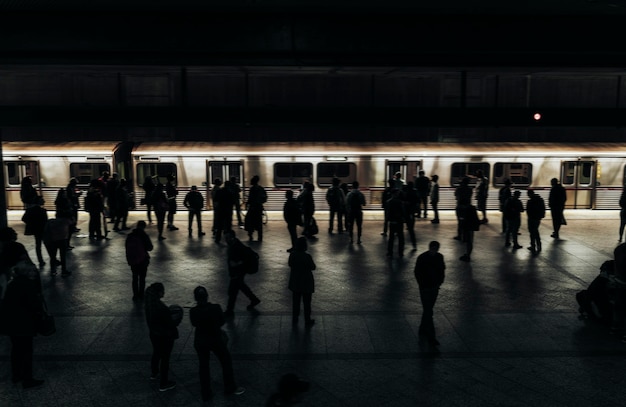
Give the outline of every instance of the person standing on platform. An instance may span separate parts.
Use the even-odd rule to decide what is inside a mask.
[[[423,206],[423,217],[426,218],[428,217],[427,210],[428,202],[428,198],[430,194],[431,184],[430,179],[426,176],[424,171],[420,169],[418,176],[415,180],[415,188],[417,192],[417,200],[416,207],[412,209],[414,213],[417,212],[417,218],[421,218],[422,210]]]
[[[46,264],[43,258],[42,251],[42,245],[45,226],[48,219],[47,211],[43,206],[45,202],[43,198],[39,197],[39,204],[26,209],[22,218],[22,220],[25,224],[25,229],[24,234],[34,236],[35,240],[35,249],[40,268]]]
[[[257,231],[259,243],[263,240],[263,212],[264,208],[263,205],[267,200],[267,194],[264,188],[259,183],[260,179],[258,175],[252,177],[250,182],[251,186],[249,192],[247,206],[248,206],[248,210],[245,221],[245,230],[247,231],[250,241],[252,241],[254,231]],[[232,212],[232,202],[229,210]]]
[[[499,209],[502,214],[502,234],[505,234],[507,229],[506,220],[504,213],[504,207],[509,198],[511,198],[512,194],[511,187],[511,182],[508,178],[504,180],[504,185],[499,191],[498,199],[499,201]]]
[[[72,222],[69,218],[61,217],[56,217],[48,220],[45,225],[43,237],[43,242],[49,255],[51,276],[55,276],[57,274],[56,269],[57,265],[61,265],[63,278],[72,274],[67,268],[67,249],[68,251],[67,237],[72,226]],[[60,257],[60,261],[57,261],[56,256],[58,250]]]
[[[463,224],[464,215],[467,208],[471,205],[472,189],[469,185],[469,181],[470,181],[468,177],[464,177],[461,181],[459,186],[455,189],[456,207],[456,214],[458,223],[457,228],[457,236],[453,239],[459,240],[463,240],[463,236],[465,228]]]
[[[430,196],[431,204],[432,209],[435,217],[431,220],[431,223],[436,224],[440,223],[438,210],[439,196],[439,186],[438,181],[439,177],[436,174],[431,176],[432,184],[432,188]]]
[[[388,185],[385,189],[382,194],[381,200],[381,204],[384,214],[383,232],[381,232],[381,236],[387,236],[388,228],[389,228],[386,207],[388,201],[392,198],[394,189],[394,183],[393,178],[387,181]]]
[[[543,198],[530,189],[526,192],[529,198],[526,205],[526,210],[528,221],[528,228],[530,236],[530,247],[527,248],[534,254],[541,252],[542,246],[539,232],[539,228],[541,221],[541,219],[545,217],[545,204]]]
[[[138,221],[135,229],[127,236],[125,244],[126,259],[131,268],[132,274],[132,282],[133,300],[144,300],[145,281],[150,260],[149,252],[153,250],[153,245],[149,237],[145,231],[146,225],[146,221]]]
[[[513,243],[513,249],[518,249],[522,247],[518,242],[518,233],[521,223],[521,214],[524,210],[523,205],[519,198],[521,194],[520,190],[516,190],[511,198],[505,203],[503,215],[506,219],[507,227],[507,231],[505,235],[505,246],[507,247],[511,246],[511,239]]]
[[[78,224],[78,214],[80,207],[80,203],[79,198],[83,192],[78,189],[77,184],[78,182],[76,178],[72,177],[69,182],[66,189],[66,193],[67,197],[70,202],[72,210],[73,216],[74,224]],[[81,230],[75,227],[72,232],[77,232]]]
[[[154,190],[156,186],[151,175],[145,176],[144,182],[141,188],[145,191],[144,196],[144,202],[147,208],[147,218],[149,223],[152,224],[152,213],[153,203],[152,198]]]
[[[305,324],[307,326],[311,326],[316,322],[311,317],[311,307],[312,295],[315,291],[314,284],[314,279],[312,271],[316,269],[316,265],[313,260],[310,254],[306,252],[308,246],[306,237],[299,237],[296,243],[295,249],[291,252],[288,262],[290,269],[290,275],[288,288],[292,291],[292,324],[297,325],[300,312],[300,302],[303,301]]]
[[[108,209],[108,215],[110,219],[109,223],[114,223],[117,218],[117,204],[118,206],[117,192],[120,185],[119,175],[114,171],[111,176],[106,183],[106,202]]]
[[[237,182],[237,178],[233,176],[225,185],[231,194],[231,198],[236,214],[239,227],[245,226],[242,218],[241,209],[241,187]]]
[[[283,209],[283,218],[287,224],[287,228],[290,235],[291,247],[286,251],[291,252],[296,246],[296,242],[298,238],[297,233],[297,226],[302,223],[302,215],[299,206],[297,202],[293,197],[293,190],[287,190],[285,194],[286,201],[285,201]]]
[[[214,206],[215,210],[214,229],[214,241],[219,244],[221,240],[222,234],[232,229],[233,207],[233,196],[226,186],[218,188],[217,179],[214,190]]]
[[[114,215],[114,231],[125,231],[130,229],[127,225],[127,220],[130,208],[132,204],[132,199],[127,187],[128,184],[126,179],[122,178],[118,183],[118,186],[114,193],[109,197],[110,207],[112,202],[115,208]],[[119,227],[121,222],[121,228]]]
[[[459,215],[459,221],[462,226],[461,232],[462,234],[461,240],[466,243],[466,253],[460,257],[460,261],[471,262],[471,255],[473,251],[474,233],[480,229],[480,223],[476,207],[472,205],[468,205],[460,208]]]
[[[211,352],[216,355],[222,368],[224,387],[224,394],[229,395],[240,395],[245,392],[245,388],[237,386],[234,377],[232,358],[227,346],[228,337],[221,328],[225,323],[225,318],[221,306],[208,302],[208,293],[205,287],[199,286],[194,289],[194,298],[197,306],[192,307],[189,312],[191,324],[195,327],[194,340],[194,347],[197,353],[199,364],[199,372],[202,398],[204,402],[210,401],[214,395],[211,387],[210,358]]]
[[[398,255],[402,258],[404,247],[404,222],[406,218],[406,208],[404,202],[400,199],[401,191],[393,189],[392,198],[387,201],[385,207],[385,216],[389,223],[389,235],[387,245],[387,250],[386,257],[392,257],[393,255],[394,236],[398,236]]]
[[[564,187],[560,184],[556,178],[552,178],[551,183],[552,187],[549,196],[549,204],[551,212],[554,233],[550,236],[556,239],[560,239],[559,232],[561,227],[564,222],[564,217],[563,212],[565,207],[565,203],[567,199]]]
[[[194,216],[196,218],[198,231],[198,237],[204,236],[205,234],[202,229],[201,213],[203,209],[204,205],[204,198],[201,193],[197,189],[197,185],[192,185],[190,192],[187,193],[184,199],[183,205],[188,209],[188,231],[189,237],[192,237],[192,228]]]
[[[415,220],[415,213],[420,204],[419,192],[415,189],[412,181],[409,181],[403,188],[399,196],[399,197],[403,202],[403,213],[411,242],[414,249],[416,249]]]
[[[33,181],[31,176],[25,176],[21,181],[20,198],[24,204],[25,208],[26,209],[37,204],[37,200],[38,196],[37,192],[33,185]]]
[[[361,244],[363,216],[362,207],[366,205],[365,197],[359,189],[359,182],[355,180],[352,184],[352,189],[346,198],[347,215],[349,219],[349,226],[350,244],[354,242],[353,237],[353,233],[355,222],[357,227],[357,244]]]
[[[401,191],[405,184],[405,181],[402,177],[402,173],[399,171],[394,174],[393,183],[394,181],[394,188]]]
[[[326,196],[326,200],[329,206],[329,226],[328,233],[332,235],[333,233],[335,214],[337,217],[338,233],[343,233],[343,216],[342,207],[345,206],[345,196],[339,186],[341,181],[335,176],[332,181],[332,186],[327,191]]]
[[[228,245],[227,260],[230,279],[228,290],[228,301],[227,308],[225,312],[225,316],[230,317],[234,316],[234,310],[235,304],[239,291],[240,291],[249,298],[251,302],[247,307],[248,310],[251,310],[260,303],[260,299],[256,296],[245,282],[244,278],[249,271],[251,263],[251,256],[258,256],[252,249],[244,245],[240,240],[236,238],[234,231],[230,230],[225,233],[226,241]]]
[[[163,283],[157,282],[152,284],[146,289],[145,296],[145,311],[146,319],[149,330],[151,343],[153,348],[151,360],[151,373],[150,380],[160,380],[159,391],[164,392],[172,389],[176,387],[176,382],[169,380],[169,363],[175,340],[179,337],[178,329],[172,317],[171,311],[160,299],[164,297],[165,291]]]
[[[487,208],[488,188],[488,181],[487,177],[483,173],[481,169],[476,172],[477,183],[476,188],[476,192],[477,210],[482,213],[482,219],[479,221],[483,224],[488,223],[487,213],[486,212]]]
[[[100,184],[98,180],[91,180],[90,187],[85,197],[84,207],[89,214],[89,240],[104,239],[104,236],[102,232],[102,225],[101,221],[104,208],[102,193],[99,189]]]
[[[429,244],[429,250],[423,253],[418,256],[414,270],[414,274],[418,284],[420,293],[420,297],[423,308],[423,312],[419,330],[419,334],[426,337],[432,347],[440,344],[436,337],[433,315],[434,306],[437,299],[440,287],[443,283],[445,278],[445,271],[446,267],[443,255],[439,253],[440,243],[432,240]]]
[[[303,185],[301,193],[297,196],[297,202],[299,203],[303,216],[304,228],[302,234],[307,237],[312,238],[314,235],[311,230],[312,223],[315,210],[315,204],[313,194],[314,190],[314,186],[309,181],[305,181]]]
[[[180,230],[174,224],[174,216],[177,212],[177,205],[176,198],[178,194],[177,188],[175,184],[175,175],[171,174],[167,176],[167,183],[165,187],[165,191],[168,201],[168,207],[167,218],[168,230],[173,231]]]
[[[166,239],[163,235],[166,214],[169,208],[169,203],[167,197],[165,193],[163,184],[159,182],[155,187],[151,197],[151,201],[153,205],[157,221],[158,240],[162,241]]]

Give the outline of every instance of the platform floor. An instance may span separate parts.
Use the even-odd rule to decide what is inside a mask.
[[[326,213],[319,213],[320,238],[310,241],[310,252],[317,264],[313,313],[316,323],[311,329],[291,326],[291,295],[287,288],[289,239],[280,213],[271,213],[263,242],[249,243],[261,256],[261,271],[246,280],[262,301],[255,312],[246,311],[247,299],[240,294],[234,318],[227,326],[236,378],[248,391],[240,397],[223,397],[220,366],[212,359],[214,406],[262,406],[282,374],[293,372],[312,384],[301,406],[568,406],[626,406],[626,345],[602,327],[579,319],[574,293],[587,287],[617,244],[619,217],[618,211],[565,211],[569,224],[563,227],[560,240],[550,239],[551,221],[546,217],[541,228],[544,252],[534,257],[528,250],[528,233],[524,224],[520,241],[525,248],[515,251],[504,247],[499,212],[490,213],[490,222],[477,231],[472,263],[459,261],[465,246],[453,239],[457,226],[452,212],[444,212],[439,226],[422,219],[415,224],[418,237],[417,252],[408,245],[404,258],[385,258],[386,239],[380,235],[382,225],[380,212],[367,212],[362,245],[350,244],[347,235],[327,235]],[[175,390],[161,393],[149,377],[150,344],[142,306],[131,301],[130,272],[124,257],[124,234],[112,232],[109,240],[92,243],[82,233],[73,239],[74,249],[68,255],[71,278],[51,277],[46,266],[42,274],[44,293],[59,328],[55,336],[35,338],[35,376],[47,380],[43,387],[27,390],[10,384],[9,339],[0,336],[0,406],[188,406],[201,404],[193,331],[186,314],[171,360],[171,378],[178,384]],[[192,291],[198,284],[208,287],[211,301],[226,305],[228,276],[225,267],[226,244],[215,244],[208,233],[204,238],[188,238],[185,212],[176,216],[179,231],[165,233],[168,240],[156,242],[156,226],[148,226],[155,245],[148,273],[148,283],[159,281],[166,286],[165,303],[193,307]],[[446,279],[435,307],[435,321],[441,345],[436,353],[417,334],[422,310],[413,270],[417,254],[426,250],[430,240],[439,240],[447,264]],[[35,260],[33,238],[24,235],[19,211],[9,213],[10,222]],[[82,212],[78,227],[87,232],[87,215]],[[146,217],[140,212],[135,212],[131,224]],[[210,232],[210,215],[206,213],[204,229]],[[237,230],[241,240],[248,244],[246,232]]]

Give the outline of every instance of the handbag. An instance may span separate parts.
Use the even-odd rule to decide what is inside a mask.
[[[56,328],[54,316],[50,315],[48,312],[46,301],[44,299],[42,302],[43,307],[43,311],[37,323],[37,334],[44,336],[51,336],[56,332]]]

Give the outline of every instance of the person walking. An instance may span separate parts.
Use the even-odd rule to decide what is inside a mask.
[[[126,259],[131,268],[132,274],[132,282],[133,300],[144,300],[145,283],[148,266],[150,262],[150,257],[149,252],[153,250],[153,245],[150,238],[145,231],[147,224],[142,220],[137,222],[137,227],[126,237],[125,245]]]
[[[152,344],[151,369],[150,381],[160,379],[159,391],[164,392],[172,389],[176,387],[176,381],[169,381],[169,363],[171,354],[175,340],[179,337],[178,329],[172,317],[171,311],[161,300],[165,294],[165,290],[163,284],[159,282],[155,282],[146,289],[145,298],[145,313],[150,335],[150,339]]]
[[[396,235],[398,238],[398,253],[399,257],[403,256],[404,245],[405,241],[403,228],[406,217],[406,210],[405,203],[400,199],[401,191],[394,189],[392,192],[392,198],[388,200],[385,206],[385,216],[389,223],[389,235],[387,245],[387,250],[386,257],[393,257],[393,248],[395,237]]]
[[[302,215],[299,206],[297,202],[293,197],[293,190],[287,190],[285,194],[286,201],[285,201],[283,209],[283,218],[287,224],[287,228],[290,235],[291,243],[291,247],[286,251],[291,252],[296,246],[296,242],[298,238],[297,233],[297,226],[302,223]]]
[[[189,312],[191,324],[195,327],[194,340],[194,346],[199,360],[199,373],[202,399],[205,403],[213,398],[213,392],[211,387],[210,358],[211,351],[217,357],[222,368],[225,395],[240,395],[245,392],[245,388],[237,386],[234,377],[232,358],[227,346],[228,337],[221,328],[225,323],[225,318],[221,306],[217,304],[213,304],[208,301],[209,296],[205,287],[199,286],[194,289],[194,298],[197,306],[192,307]]]
[[[344,226],[343,225],[343,216],[342,207],[345,206],[345,196],[339,186],[340,184],[340,178],[334,177],[332,181],[332,186],[327,191],[326,196],[326,200],[329,206],[329,224],[328,233],[332,235],[333,233],[335,214],[337,218],[338,233],[343,233]]]
[[[260,178],[258,175],[252,177],[250,182],[251,186],[249,192],[247,205],[248,209],[245,220],[245,230],[247,231],[250,241],[253,241],[253,232],[257,230],[258,240],[260,243],[263,239],[263,222],[262,218],[264,209],[263,205],[267,200],[267,194],[264,188],[259,184]],[[229,209],[231,213],[232,218],[232,202]]]
[[[258,256],[252,249],[244,245],[240,240],[236,238],[234,231],[230,230],[225,233],[225,238],[228,245],[227,259],[228,263],[228,268],[230,279],[228,290],[228,301],[227,308],[225,312],[225,316],[230,317],[234,316],[234,307],[239,291],[240,291],[250,299],[250,303],[247,307],[248,310],[251,310],[260,303],[260,299],[256,296],[245,282],[245,275],[250,271],[251,261],[253,261],[252,256]]]
[[[526,205],[526,210],[528,221],[528,228],[530,236],[530,247],[527,248],[534,254],[541,252],[542,248],[539,230],[541,219],[545,217],[545,203],[542,197],[535,193],[532,189],[528,189],[527,194],[529,198]]]
[[[37,258],[39,263],[39,267],[42,267],[46,264],[42,255],[42,245],[45,226],[48,219],[47,211],[43,206],[45,202],[43,198],[39,197],[38,204],[30,207],[25,210],[22,220],[25,224],[24,235],[32,235],[35,239],[35,249]]]
[[[12,377],[12,383],[17,384],[21,382],[24,389],[34,388],[42,385],[44,380],[33,378],[33,344],[34,338],[37,334],[37,326],[44,312],[43,298],[39,273],[36,266],[29,261],[21,260],[13,268],[13,277],[7,286],[0,313],[0,330],[10,338],[11,346],[10,356]]]
[[[431,201],[431,207],[435,217],[431,221],[431,223],[436,224],[440,223],[439,215],[438,211],[439,195],[439,188],[438,179],[440,178],[435,174],[431,176],[432,186],[430,197]]]
[[[353,234],[355,222],[357,227],[357,244],[361,244],[363,216],[362,207],[366,205],[366,201],[364,195],[359,189],[359,182],[355,180],[352,184],[352,189],[346,198],[346,209],[349,220],[349,229],[350,243],[354,243]]]
[[[416,262],[414,270],[414,274],[418,284],[423,311],[422,317],[419,329],[419,334],[426,337],[430,345],[436,347],[440,344],[436,337],[433,315],[434,306],[437,299],[440,287],[443,283],[445,278],[445,271],[446,267],[443,255],[439,251],[440,245],[438,241],[431,241],[429,244],[429,250],[419,255]]]
[[[183,205],[188,209],[188,229],[189,237],[192,237],[192,228],[194,216],[196,218],[197,224],[198,233],[198,237],[204,236],[205,234],[202,229],[201,217],[201,213],[204,207],[204,198],[201,193],[197,190],[197,186],[192,184],[190,192],[187,193],[184,199]]]
[[[300,302],[303,301],[305,324],[307,326],[311,326],[316,322],[311,317],[311,309],[312,295],[315,290],[314,283],[314,279],[312,271],[317,268],[310,254],[306,252],[308,246],[306,237],[299,237],[296,243],[295,250],[292,251],[289,257],[288,263],[291,270],[290,275],[288,288],[292,291],[292,324],[297,325],[300,312]]]
[[[551,185],[552,185],[549,196],[549,204],[551,212],[553,227],[553,232],[551,236],[556,239],[560,239],[559,232],[561,227],[565,221],[563,213],[565,207],[565,203],[567,199],[564,187],[560,184],[556,178],[551,179]]]

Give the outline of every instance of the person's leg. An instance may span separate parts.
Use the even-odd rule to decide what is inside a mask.
[[[188,212],[188,233],[190,238],[192,235],[192,228],[194,215],[194,211],[191,209],[189,209]]]
[[[159,339],[157,336],[150,334],[150,339],[152,344],[151,367],[151,377],[156,378],[159,374],[160,350],[160,344]]]
[[[132,276],[132,286],[133,298],[134,300],[139,298],[140,296],[139,283],[139,271],[137,266],[135,265],[136,266],[131,266]]]
[[[161,387],[166,387],[168,383],[169,367],[170,358],[172,350],[173,350],[174,340],[169,338],[161,338],[160,357],[160,383]]]
[[[331,234],[332,234],[333,230],[335,215],[336,211],[331,208],[329,211],[329,224],[328,233]]]
[[[194,345],[198,356],[200,385],[201,387],[201,393],[203,401],[207,401],[211,398],[213,393],[211,386],[210,363],[210,349],[205,345],[198,345]]]
[[[362,228],[363,218],[363,214],[364,213],[360,212],[356,214],[357,230],[357,242],[361,244]]]
[[[312,299],[312,293],[302,293],[303,302],[304,314],[305,321],[306,323],[310,323],[312,321],[311,316],[312,311],[311,307]]]
[[[297,291],[293,291],[292,294],[292,321],[294,324],[298,322],[300,311],[300,303],[301,301],[302,293]]]
[[[241,278],[231,278],[229,283],[228,292],[228,301],[227,305],[226,312],[233,312],[235,304],[238,294],[240,287]]]
[[[227,347],[225,343],[221,342],[216,344],[213,351],[217,357],[221,365],[223,374],[224,388],[224,393],[229,394],[234,392],[238,388],[234,379],[234,373],[232,365],[232,359]]]
[[[42,236],[40,235],[35,235],[35,241],[36,245],[35,246],[36,250],[36,254],[39,264],[40,267],[46,264],[45,263],[45,262],[42,255]]]
[[[389,257],[392,257],[393,253],[393,246],[396,233],[397,235],[398,224],[395,222],[390,222],[388,232],[389,230],[389,235],[387,241],[387,254],[385,254]]]

